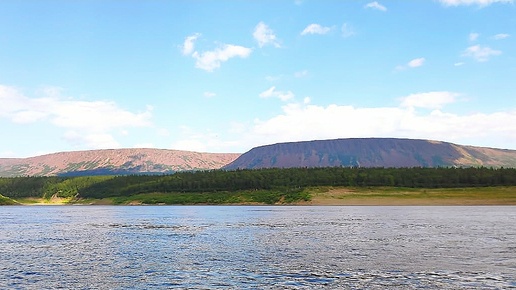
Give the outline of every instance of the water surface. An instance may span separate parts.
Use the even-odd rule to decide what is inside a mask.
[[[138,289],[161,288],[196,289],[315,289],[319,288],[360,289],[501,289],[516,288],[516,207],[509,206],[455,207],[371,207],[321,206],[298,207],[276,206],[12,206],[0,208],[0,289]]]

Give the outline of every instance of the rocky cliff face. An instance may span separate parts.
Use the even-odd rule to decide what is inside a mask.
[[[386,138],[360,138],[358,139],[344,139],[283,143],[258,147],[254,148],[241,156],[231,163],[223,169],[283,168],[298,167],[325,167],[329,166],[360,167],[423,167],[454,166],[516,167],[516,150],[507,150],[457,145],[450,143],[436,141]]]
[[[113,149],[109,150],[96,150],[69,152],[63,152],[27,158],[0,158],[0,177],[23,176],[79,175],[120,174],[161,173],[171,173],[176,171],[193,170],[203,170],[218,169],[236,159],[241,154],[227,153],[204,153],[174,150],[154,149]]]

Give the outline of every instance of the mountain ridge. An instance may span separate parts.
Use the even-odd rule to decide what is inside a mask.
[[[221,169],[227,170],[268,168],[313,167],[446,167],[507,167],[516,168],[516,150],[472,146],[432,140],[391,138],[343,138],[335,139],[278,143],[256,147],[243,154],[237,153],[207,153],[167,149],[138,148],[107,149],[60,152],[25,158],[0,158],[0,177],[33,176],[69,176],[102,175],[155,174],[168,174],[180,171],[208,170]]]
[[[445,167],[453,166],[472,167],[484,166],[489,167],[516,167],[516,150],[460,145],[452,143],[432,140],[393,138],[343,138],[339,139],[319,140],[279,143],[256,147],[245,153],[231,163],[222,168],[227,169],[283,168],[298,167],[331,167],[335,166],[354,167]]]
[[[177,171],[194,170],[205,170],[218,169],[236,159],[241,154],[235,153],[210,153],[165,149],[141,148],[123,148],[121,149],[107,149],[60,152],[25,158],[0,158],[0,177],[29,176],[80,175],[119,174],[140,174],[144,173],[159,174],[173,173]]]

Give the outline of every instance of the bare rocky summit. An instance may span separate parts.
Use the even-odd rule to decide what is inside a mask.
[[[172,173],[177,171],[218,169],[236,159],[241,154],[233,153],[204,153],[175,150],[140,148],[133,149],[115,149],[63,152],[27,158],[0,158],[0,177],[26,176],[83,175],[118,174],[141,174]]]
[[[507,150],[481,147],[465,146],[439,141],[387,138],[353,138],[351,139],[340,139],[282,143],[257,147],[243,154],[233,162],[223,168],[228,169],[281,168],[304,167],[336,167],[340,166],[347,167],[450,167],[454,166],[463,167],[516,167],[516,150]]]

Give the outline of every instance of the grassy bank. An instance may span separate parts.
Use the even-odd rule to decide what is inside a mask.
[[[28,205],[58,205],[73,204],[96,205],[138,205],[142,204],[196,205],[252,204],[261,205],[342,205],[516,205],[516,187],[493,187],[428,189],[414,188],[380,187],[312,187],[301,190],[288,192],[277,190],[270,191],[262,190],[229,192],[191,193],[155,193],[141,194],[123,197],[117,197],[98,199],[55,198],[51,199],[36,198],[20,199],[16,202]]]
[[[136,204],[177,204],[181,205],[200,204],[210,204],[214,205],[233,204],[292,204],[300,202],[307,202],[311,199],[307,191],[293,191],[287,192],[276,190],[256,190],[254,191],[216,192],[202,193],[204,192],[182,193],[157,193],[141,194],[124,197],[116,197],[97,200],[88,199],[84,200],[78,200],[79,203],[100,204],[107,204],[107,203],[119,205]]]
[[[380,187],[358,187],[354,188],[334,187],[325,187],[318,190],[312,187],[311,198],[308,204],[317,205],[516,205],[516,187],[486,187],[464,188],[438,188],[434,189],[412,188]]]
[[[13,205],[18,204],[17,202],[11,199],[0,194],[0,205]]]

